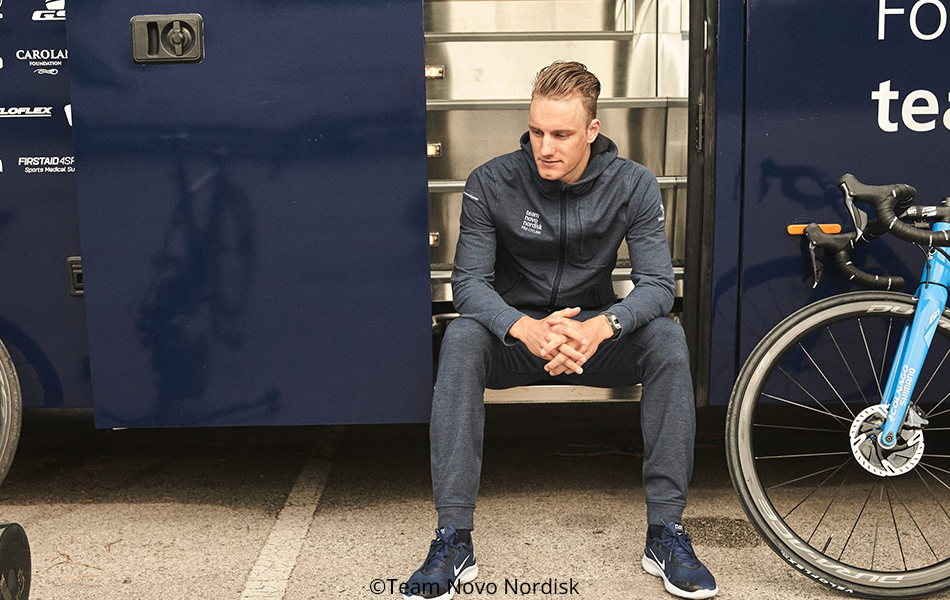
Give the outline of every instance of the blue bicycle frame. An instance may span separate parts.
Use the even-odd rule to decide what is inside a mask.
[[[948,286],[950,282],[950,262],[943,252],[931,252],[928,256],[922,281],[917,290],[918,304],[912,323],[904,328],[882,398],[882,404],[890,407],[878,441],[881,447],[891,449],[897,444],[898,431],[904,422],[911,395],[916,386],[918,376],[929,349],[948,299]],[[934,231],[950,230],[950,223],[936,222],[933,226]]]

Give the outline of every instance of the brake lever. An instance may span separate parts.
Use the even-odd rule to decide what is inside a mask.
[[[866,212],[856,206],[853,200],[854,197],[847,185],[843,183],[839,186],[842,190],[844,203],[855,227],[856,239],[860,239],[864,234],[865,229],[869,221],[869,218]]]
[[[809,240],[808,248],[809,256],[812,268],[812,272],[814,277],[814,282],[812,287],[814,290],[817,286],[823,273],[824,268],[822,263],[817,258],[815,249],[816,245],[813,241]]]

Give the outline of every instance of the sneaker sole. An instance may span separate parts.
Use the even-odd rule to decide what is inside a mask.
[[[693,600],[698,600],[712,597],[718,593],[718,586],[712,590],[699,590],[695,592],[688,592],[677,587],[668,580],[664,572],[654,560],[643,554],[641,563],[644,570],[651,575],[659,577],[663,580],[665,589],[670,593],[676,596]]]
[[[477,563],[465,569],[464,569],[456,580],[457,585],[468,583],[474,580],[478,574],[478,566]],[[403,595],[404,600],[451,600],[454,596],[454,590],[451,586],[447,591],[447,592],[437,597],[430,598],[426,598],[422,596],[411,596]]]

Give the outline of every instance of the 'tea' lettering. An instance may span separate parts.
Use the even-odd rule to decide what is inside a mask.
[[[901,105],[901,120],[906,128],[916,132],[925,132],[935,130],[937,117],[940,111],[936,95],[928,90],[916,90],[909,93],[904,99]],[[891,89],[891,79],[880,83],[878,89],[871,92],[871,99],[878,102],[878,125],[881,130],[887,132],[896,132],[899,128],[899,123],[891,119],[891,102],[900,100],[900,92]],[[950,130],[950,108],[944,113],[942,121],[945,128]]]

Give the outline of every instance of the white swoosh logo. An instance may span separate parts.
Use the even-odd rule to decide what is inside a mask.
[[[653,555],[654,559],[658,564],[661,570],[665,570],[665,561],[661,561],[653,551],[651,549],[651,554]]]
[[[453,568],[454,572],[454,576],[457,577],[465,564],[467,562],[468,556],[466,556],[462,563],[457,567]]]

